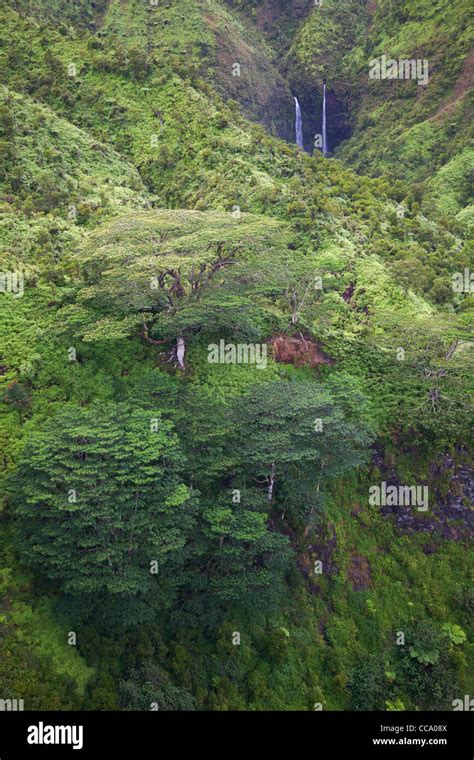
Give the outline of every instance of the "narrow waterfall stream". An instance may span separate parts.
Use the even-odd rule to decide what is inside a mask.
[[[324,83],[323,88],[323,104],[322,127],[322,139],[323,143],[322,148],[323,156],[327,156],[329,151],[328,147],[327,134],[327,127],[326,104],[326,83]]]
[[[298,100],[295,96],[295,106],[296,112],[295,119],[296,141],[297,144],[300,149],[304,150],[303,134],[302,123],[302,117],[300,105]]]

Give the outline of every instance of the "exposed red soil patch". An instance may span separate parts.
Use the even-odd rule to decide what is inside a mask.
[[[294,336],[290,336],[282,334],[277,334],[268,341],[272,349],[275,361],[285,364],[292,364],[298,367],[307,365],[314,367],[321,365],[331,365],[335,362],[331,357],[324,353],[318,344],[312,339],[301,334]]]

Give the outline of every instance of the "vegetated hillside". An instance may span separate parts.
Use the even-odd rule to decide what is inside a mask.
[[[38,20],[49,22],[53,26],[60,24],[63,31],[69,28],[81,28],[93,29],[99,24],[102,15],[109,5],[108,0],[77,0],[72,4],[66,0],[33,0],[11,0],[10,5],[22,15],[30,15]]]
[[[293,40],[288,57],[291,78],[305,78],[308,87],[315,83],[321,93],[323,79],[327,80],[330,91],[329,111],[330,137],[333,148],[350,135],[336,151],[336,155],[362,173],[374,176],[386,174],[414,185],[418,201],[425,194],[426,208],[439,213],[448,225],[456,218],[462,223],[472,223],[472,199],[473,131],[472,70],[473,62],[472,8],[469,2],[452,3],[447,0],[412,2],[394,2],[387,0],[366,3],[349,0],[338,2],[329,1],[314,9]],[[412,79],[370,79],[370,62],[383,55],[388,59],[426,60],[428,64],[428,82],[424,85]]]
[[[269,3],[177,2],[154,6],[133,0],[65,9],[62,3],[9,3],[2,11],[0,63],[4,84],[0,109],[2,269],[18,277],[0,298],[1,451],[4,464],[2,515],[2,684],[31,708],[148,709],[153,701],[165,710],[369,709],[450,709],[452,700],[472,690],[469,630],[472,601],[466,557],[471,527],[468,501],[472,486],[467,449],[472,427],[468,397],[473,296],[452,288],[452,276],[470,266],[471,245],[461,224],[446,226],[436,207],[426,216],[402,173],[396,182],[359,176],[341,162],[303,154],[244,116],[268,122],[264,110],[271,101],[272,53],[258,40],[268,29]],[[429,511],[370,503],[368,489],[382,482],[429,487]],[[282,34],[267,37],[279,52],[296,28],[281,10]],[[232,361],[232,346],[251,347],[259,361]],[[240,80],[228,68],[236,50],[242,65]],[[307,10],[300,3],[297,17],[302,24]]]

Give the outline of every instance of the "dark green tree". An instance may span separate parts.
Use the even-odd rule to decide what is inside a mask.
[[[169,677],[154,661],[146,661],[141,667],[133,669],[128,673],[127,678],[121,681],[119,685],[119,691],[120,707],[125,710],[189,711],[193,711],[195,707],[195,700],[187,691],[174,685],[169,682]]]
[[[350,709],[358,711],[381,710],[385,710],[385,702],[389,697],[390,693],[389,688],[389,683],[386,676],[383,659],[379,654],[375,654],[365,658],[356,666],[349,684],[349,689],[351,696]]]
[[[269,611],[277,606],[281,598],[284,577],[292,553],[288,538],[270,529],[264,495],[255,490],[242,491],[235,489],[214,499],[202,512],[203,524],[202,529],[205,546],[200,565],[205,578],[205,588],[213,605],[237,605],[248,610]],[[240,503],[232,503],[237,497]]]
[[[156,414],[109,403],[84,408],[65,407],[39,431],[32,433],[12,482],[15,506],[19,527],[19,546],[26,559],[46,576],[59,582],[65,592],[71,594],[138,595],[154,590],[167,603],[180,581],[179,569],[186,555],[186,544],[193,525],[193,510],[190,492],[179,477],[182,457],[171,423],[163,420]]]
[[[293,488],[295,493],[303,487],[311,490],[313,503],[308,505],[311,515],[319,501],[322,485],[326,479],[340,475],[364,461],[371,438],[369,430],[361,415],[349,414],[349,408],[359,403],[363,406],[364,398],[348,388],[346,401],[337,399],[340,389],[332,390],[330,382],[326,385],[306,382],[275,381],[271,383],[254,385],[249,392],[234,404],[234,423],[237,430],[238,443],[234,449],[237,457],[236,468],[240,468],[255,483],[259,483],[266,491],[270,508],[277,496],[279,484],[285,484],[286,489]]]

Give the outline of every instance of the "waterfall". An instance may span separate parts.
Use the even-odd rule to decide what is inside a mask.
[[[323,105],[322,128],[322,135],[323,143],[322,148],[323,156],[327,156],[329,151],[328,152],[327,131],[326,104],[326,85],[324,82],[323,89]]]
[[[300,105],[298,100],[295,96],[296,120],[295,124],[296,128],[296,143],[300,149],[304,150],[303,136],[302,125],[302,117]]]

